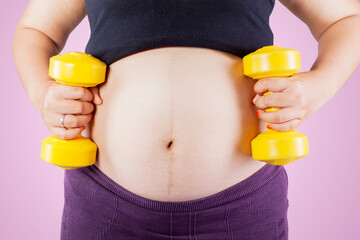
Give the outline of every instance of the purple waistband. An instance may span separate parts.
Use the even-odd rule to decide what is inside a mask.
[[[115,182],[102,172],[94,165],[79,169],[103,186],[115,194],[135,204],[148,209],[165,212],[184,212],[202,210],[207,209],[233,201],[249,194],[260,188],[268,182],[281,171],[285,171],[284,167],[267,164],[265,164],[261,169],[242,181],[232,186],[212,195],[194,200],[175,202],[167,202],[148,199],[133,193],[124,188]]]

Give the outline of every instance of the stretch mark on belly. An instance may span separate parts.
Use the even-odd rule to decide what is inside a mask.
[[[174,57],[175,53],[173,52],[172,58],[173,56],[172,63],[172,71],[170,76],[171,84],[172,84],[171,89],[170,109],[171,113],[170,120],[170,142],[169,140],[166,147],[170,154],[169,158],[168,173],[169,177],[167,191],[167,195],[170,196],[171,194],[171,189],[173,186],[173,167],[175,159],[173,148],[173,109],[174,111],[173,104],[174,84],[173,85],[174,77]]]

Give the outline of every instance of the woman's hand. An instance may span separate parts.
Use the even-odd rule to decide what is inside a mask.
[[[93,115],[94,105],[92,104],[102,104],[102,101],[99,95],[98,87],[86,88],[74,86],[63,85],[54,81],[47,85],[42,97],[41,112],[42,118],[51,134],[52,134],[56,137],[63,139],[71,139],[77,136],[84,130],[84,126],[90,121]],[[60,124],[60,117],[65,114],[66,115],[64,119],[64,129]]]
[[[256,111],[259,118],[269,123],[268,128],[277,131],[287,131],[295,129],[302,122],[312,115],[312,114],[326,102],[326,99],[321,98],[322,95],[320,91],[324,91],[327,89],[321,89],[318,83],[322,81],[315,72],[310,71],[308,72],[299,73],[289,77],[271,77],[258,80],[254,86],[254,90],[257,94],[253,100],[253,102],[259,110]],[[271,112],[267,112],[264,110],[271,107],[275,107],[282,108],[277,111]],[[274,93],[263,96],[264,93],[270,91]]]

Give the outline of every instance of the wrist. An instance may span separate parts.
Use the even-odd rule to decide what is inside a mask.
[[[307,118],[312,115],[334,96],[334,88],[331,83],[333,82],[327,74],[321,71],[311,70],[312,71],[297,73],[293,75],[297,78],[302,84],[304,88],[304,93],[308,100],[306,104]]]
[[[55,81],[51,79],[47,79],[42,81],[41,81],[34,85],[32,87],[29,92],[29,97],[31,102],[36,110],[40,113],[43,105],[43,100],[49,86],[55,82]]]
[[[326,69],[314,69],[310,71],[313,75],[316,80],[317,88],[319,95],[323,101],[323,104],[330,100],[337,92],[340,89],[338,76],[337,76],[329,71],[326,71]]]

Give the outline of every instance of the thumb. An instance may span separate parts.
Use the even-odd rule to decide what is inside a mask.
[[[99,105],[103,103],[103,101],[100,96],[99,92],[99,88],[96,86],[97,87],[92,87],[88,89],[92,92],[93,96],[93,103]]]

